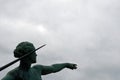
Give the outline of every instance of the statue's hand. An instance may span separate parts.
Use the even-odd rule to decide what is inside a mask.
[[[73,70],[73,69],[77,69],[77,64],[69,63],[68,62],[66,67]]]

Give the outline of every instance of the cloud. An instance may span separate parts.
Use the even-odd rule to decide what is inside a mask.
[[[113,67],[107,66],[105,67],[93,68],[89,68],[84,71],[84,75],[82,79],[89,80],[87,79],[93,80],[97,80],[95,79],[99,80],[104,79],[104,80],[108,80],[119,79],[120,78],[119,75],[119,71],[118,67],[114,66]],[[87,76],[88,76],[88,78],[84,77]]]

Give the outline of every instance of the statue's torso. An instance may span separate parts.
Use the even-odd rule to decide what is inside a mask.
[[[17,75],[16,76],[17,80],[19,79],[22,80],[43,80],[41,79],[41,75],[40,71],[35,70],[37,69],[32,68],[30,69],[28,70],[30,71],[17,70]]]
[[[41,70],[39,69],[39,70],[35,69],[35,68],[31,68],[28,71],[22,70],[18,68],[13,69],[12,71],[8,72],[8,74],[2,80],[43,80],[41,79]],[[9,75],[11,75],[9,76]],[[12,76],[10,77],[10,76]]]

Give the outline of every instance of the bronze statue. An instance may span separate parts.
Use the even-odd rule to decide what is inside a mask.
[[[50,66],[40,65],[35,65],[32,67],[31,68],[31,64],[36,63],[36,52],[33,53],[25,57],[20,60],[20,65],[16,68],[8,72],[7,75],[1,80],[42,80],[41,77],[41,75],[46,75],[48,74],[57,72],[65,68],[74,69],[78,68],[77,67],[77,65],[72,63],[64,63],[54,64]],[[21,42],[21,43],[17,45],[16,49],[14,51],[14,56],[17,58],[19,58],[24,55],[31,51],[35,50],[35,48],[33,44],[29,42]]]

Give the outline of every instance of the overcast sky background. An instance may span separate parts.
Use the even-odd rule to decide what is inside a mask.
[[[68,69],[65,69],[58,73],[49,75],[43,76],[43,80],[120,80],[120,39],[119,34],[120,36],[120,1],[118,0],[0,0],[0,37],[1,35],[0,44],[0,66],[2,66],[7,63],[15,59],[13,56],[13,51],[18,43],[22,42],[23,41],[28,41],[33,42],[36,48],[43,44],[47,44],[48,45],[38,51],[37,64],[41,64],[48,65],[56,63],[60,63],[69,62],[78,64],[78,69],[73,71]],[[20,63],[16,63],[16,64],[0,72],[0,79],[5,76],[6,73],[15,67]]]

